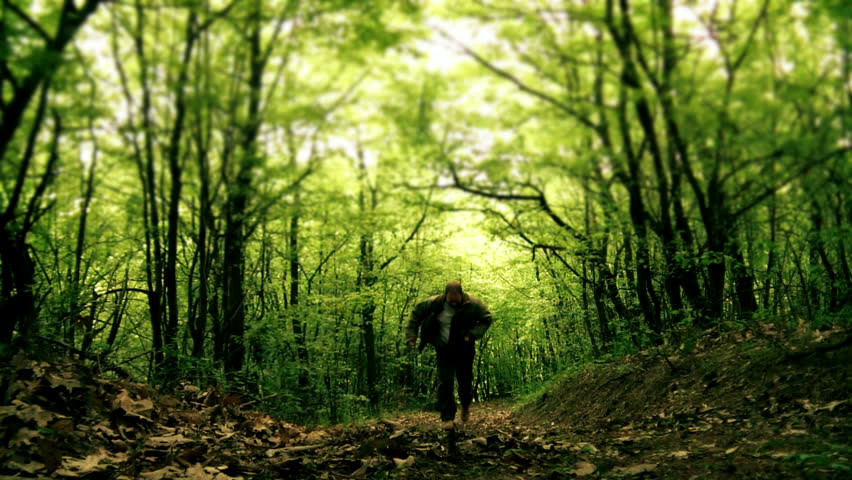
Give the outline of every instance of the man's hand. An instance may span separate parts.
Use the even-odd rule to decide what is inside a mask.
[[[407,343],[408,348],[412,349],[416,348],[416,344],[417,340],[416,338],[408,338],[406,343]]]

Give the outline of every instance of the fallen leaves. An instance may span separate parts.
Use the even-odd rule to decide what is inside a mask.
[[[590,475],[596,472],[597,468],[594,464],[587,462],[581,462],[576,463],[575,467],[570,473],[573,475],[580,477]]]
[[[685,459],[689,457],[689,452],[685,450],[680,450],[682,451],[677,451],[669,453],[670,458],[681,459]]]
[[[58,364],[29,360],[18,355],[3,375],[12,379],[7,393],[12,396],[10,404],[0,406],[0,438],[7,439],[7,449],[0,449],[0,475],[49,476],[60,478],[75,478],[97,476],[122,479],[151,478],[224,480],[262,471],[255,462],[268,449],[286,445],[292,447],[294,438],[322,443],[331,437],[321,430],[304,434],[302,427],[291,426],[260,412],[241,413],[234,397],[187,386],[177,396],[157,395],[145,385],[126,381],[84,380],[88,375],[80,365],[72,363]]]
[[[145,441],[145,445],[155,448],[160,448],[165,447],[169,448],[186,444],[194,443],[194,440],[187,438],[180,434],[169,434],[171,435],[150,436]]]
[[[123,453],[112,453],[103,448],[98,448],[96,452],[81,459],[69,457],[63,457],[63,461],[61,467],[54,472],[57,475],[68,477],[78,477],[87,475],[91,473],[117,468],[118,465],[128,460],[128,455]]]
[[[460,478],[504,479],[569,478],[697,478],[713,468],[748,478],[744,465],[802,479],[815,469],[828,469],[825,478],[848,466],[849,449],[839,438],[848,428],[849,400],[816,390],[790,391],[791,377],[783,372],[768,373],[763,392],[727,371],[708,377],[671,379],[668,368],[662,403],[646,406],[645,397],[631,405],[616,395],[600,395],[597,402],[612,409],[597,427],[569,422],[531,422],[511,416],[510,405],[474,406],[473,417],[456,442],[461,453],[452,455],[435,413],[420,412],[367,424],[309,429],[287,423],[259,411],[243,411],[249,403],[239,396],[182,384],[173,395],[157,394],[144,385],[125,381],[94,380],[74,373],[76,368],[18,358],[8,367],[10,405],[0,406],[0,435],[8,444],[0,453],[0,477],[226,480],[246,478],[396,478],[405,479]],[[822,452],[807,450],[816,428],[835,436]],[[688,354],[677,357],[678,367],[687,371]],[[708,381],[717,382],[710,395],[700,395]],[[561,408],[582,409],[561,397]],[[639,364],[652,361],[638,356],[629,361]],[[619,416],[628,407],[632,416]],[[781,443],[765,447],[768,439]],[[834,388],[831,380],[818,380]],[[726,391],[728,403],[719,400]]]
[[[15,410],[8,413],[17,417],[25,423],[33,422],[39,427],[47,427],[49,423],[58,417],[65,418],[53,412],[47,411],[38,405],[31,405],[19,400],[15,399],[10,407],[15,407]]]
[[[330,436],[329,433],[319,430],[308,433],[308,434],[301,437],[303,443],[308,444],[317,444],[322,443],[328,440]]]
[[[656,469],[658,465],[656,464],[638,464],[625,467],[616,467],[612,470],[616,473],[626,475],[638,475],[643,473],[650,472]]]
[[[128,390],[123,389],[115,397],[113,401],[114,408],[124,410],[125,414],[147,416],[154,410],[154,405],[152,400],[148,398],[144,398],[137,400],[132,398]]]
[[[404,469],[414,465],[415,461],[415,457],[413,455],[409,455],[407,458],[403,459],[397,458],[392,458],[396,469]]]
[[[140,473],[138,476],[144,480],[160,480],[177,478],[183,475],[183,471],[182,470],[170,465],[159,469],[152,471]]]

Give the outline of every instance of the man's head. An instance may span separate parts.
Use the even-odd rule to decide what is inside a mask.
[[[445,291],[444,293],[446,300],[451,306],[456,307],[462,304],[464,299],[464,293],[462,287],[461,282],[457,281],[453,281],[446,284]]]

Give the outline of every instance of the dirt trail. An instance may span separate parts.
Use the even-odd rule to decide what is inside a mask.
[[[449,454],[446,437],[440,433],[436,414],[405,415],[391,423],[418,453],[413,468],[394,474],[400,478],[475,478],[490,479],[581,478],[773,479],[786,478],[831,479],[852,478],[852,401],[852,348],[849,329],[779,331],[764,325],[759,330],[704,337],[667,350],[642,352],[610,363],[588,365],[564,378],[538,399],[512,413],[511,403],[490,403],[474,407],[472,422],[458,438],[458,455]],[[431,447],[423,456],[423,446]]]
[[[644,352],[609,364],[589,366],[567,376],[545,395],[516,412],[511,402],[474,403],[471,420],[457,436],[455,453],[434,412],[410,413],[379,421],[314,429],[288,423],[254,410],[240,397],[186,385],[171,395],[157,393],[144,384],[103,379],[79,364],[16,357],[11,365],[0,367],[0,388],[5,400],[0,409],[0,452],[0,478],[164,479],[225,480],[238,478],[271,479],[444,479],[674,478],[681,479],[789,478],[852,479],[852,427],[849,397],[852,348],[836,339],[848,338],[848,332],[836,331],[794,343],[765,335],[760,338],[720,339],[677,353]]]
[[[400,454],[414,452],[415,464],[403,470],[391,470],[394,478],[430,479],[435,478],[485,479],[632,478],[723,479],[758,478],[851,478],[852,473],[849,469],[852,450],[841,432],[829,439],[813,430],[816,424],[848,427],[848,402],[835,401],[824,404],[801,405],[801,414],[784,414],[759,424],[736,417],[730,412],[709,407],[690,416],[661,416],[610,428],[591,429],[580,427],[573,429],[554,423],[531,422],[528,415],[513,414],[508,403],[489,403],[477,406],[474,417],[458,440],[459,453],[453,456],[448,452],[446,435],[439,430],[436,413],[401,416],[391,424],[401,428]],[[364,463],[376,468],[368,478],[386,478],[379,475],[381,462]],[[792,426],[801,421],[800,429]]]

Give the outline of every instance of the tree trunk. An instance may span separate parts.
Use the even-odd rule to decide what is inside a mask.
[[[0,292],[0,308],[4,313],[4,320],[0,325],[0,343],[11,343],[16,328],[21,345],[26,345],[37,327],[36,303],[33,289],[35,285],[35,266],[27,242],[27,236],[35,224],[48,208],[40,208],[41,202],[48,187],[53,181],[59,157],[59,145],[62,132],[61,118],[57,115],[53,116],[54,129],[47,164],[36,188],[26,203],[26,209],[20,210],[21,198],[37,136],[41,128],[46,107],[50,82],[43,85],[37,114],[32,126],[14,189],[8,203],[0,216],[0,254],[2,285]]]
[[[820,207],[815,201],[811,207],[812,211],[811,216],[812,227],[813,229],[811,242],[813,251],[817,254],[819,259],[828,278],[828,289],[829,293],[828,304],[828,309],[833,312],[838,310],[839,304],[839,279],[824,244],[823,235],[823,219]]]
[[[11,232],[8,227],[0,231],[0,260],[3,266],[2,299],[2,310],[4,314],[0,330],[0,343],[11,343],[16,328],[23,342],[27,342],[30,330],[36,321],[35,300],[33,291],[35,267],[29,252],[28,247],[21,234],[16,232]]]
[[[224,237],[225,249],[223,258],[225,283],[223,304],[224,316],[223,320],[224,362],[224,371],[231,376],[242,369],[245,356],[243,337],[245,329],[245,315],[244,277],[245,269],[246,215],[249,197],[253,188],[253,170],[259,165],[259,157],[256,142],[261,122],[260,111],[262,80],[265,64],[261,48],[262,4],[260,0],[255,1],[249,35],[249,55],[248,104],[246,121],[241,130],[242,139],[240,159],[236,180],[229,184]]]
[[[196,37],[196,12],[191,10],[187,18],[185,47],[177,80],[175,98],[175,117],[167,154],[171,184],[169,194],[169,201],[166,254],[163,283],[166,297],[167,315],[164,331],[165,360],[160,375],[163,382],[167,385],[176,380],[178,344],[177,337],[179,320],[177,271],[179,216],[179,209],[182,186],[182,167],[180,157],[186,110],[185,89],[188,79],[188,72]]]
[[[197,359],[203,359],[206,327],[209,309],[210,263],[208,241],[208,227],[213,223],[213,218],[210,203],[210,191],[209,163],[207,141],[200,127],[196,134],[197,155],[200,178],[200,184],[199,201],[200,205],[197,247],[199,255],[199,286],[198,309],[189,326],[190,336],[192,340],[192,356]]]
[[[94,191],[94,180],[97,163],[97,158],[98,154],[97,149],[94,150],[85,183],[85,190],[83,194],[83,203],[80,214],[75,248],[74,263],[74,267],[70,287],[72,291],[72,297],[69,309],[69,320],[67,325],[65,340],[67,344],[73,346],[75,341],[75,319],[79,313],[82,288],[81,282],[83,257],[86,241],[86,233],[88,218],[88,214]]]
[[[102,0],[88,0],[79,7],[72,1],[65,1],[59,16],[59,23],[54,37],[44,39],[43,51],[34,53],[31,58],[39,59],[39,63],[34,65],[27,75],[13,91],[12,99],[5,105],[0,123],[0,163],[5,163],[5,156],[10,144],[18,130],[28,107],[38,89],[46,84],[61,64],[62,54],[78,30],[97,9]],[[11,14],[6,12],[4,7],[4,16]]]
[[[769,231],[770,235],[769,242],[769,248],[766,269],[765,278],[763,288],[762,308],[768,310],[771,304],[772,288],[772,282],[773,272],[776,267],[776,251],[777,213],[776,197],[773,193],[768,207],[769,219]],[[776,288],[781,287],[779,283]],[[772,312],[775,313],[774,307]]]
[[[362,305],[360,311],[366,366],[367,395],[371,412],[375,414],[379,409],[379,400],[377,388],[378,367],[377,362],[375,341],[374,318],[376,306],[372,290],[377,281],[374,262],[373,235],[369,230],[361,235],[359,243],[360,254],[359,259],[358,290],[362,295]],[[362,186],[359,195],[359,207],[362,215],[368,216],[376,209],[376,190],[369,185],[363,154],[359,154],[359,167]]]
[[[296,348],[297,357],[299,364],[299,374],[298,381],[301,388],[307,387],[309,383],[308,372],[308,354],[306,342],[306,325],[302,317],[303,313],[300,309],[300,285],[301,281],[300,270],[300,247],[299,243],[300,233],[300,226],[299,195],[297,191],[294,200],[295,210],[290,219],[289,244],[289,265],[290,269],[289,302],[290,315]]]

